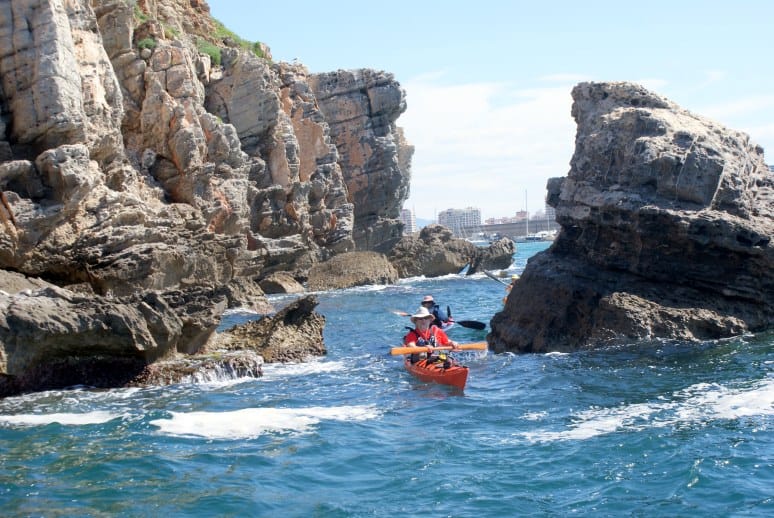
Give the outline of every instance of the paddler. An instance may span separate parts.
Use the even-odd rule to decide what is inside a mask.
[[[451,323],[454,320],[444,312],[434,300],[433,295],[425,295],[421,302],[421,306],[427,309],[434,317],[433,324],[443,330],[444,325]]]
[[[407,347],[427,347],[450,346],[455,350],[459,349],[457,343],[449,339],[445,332],[433,323],[435,317],[430,312],[427,307],[423,305],[414,314],[410,316],[410,320],[414,324],[415,328],[405,335],[403,342]],[[411,362],[415,363],[421,359],[427,357],[426,353],[419,353],[411,355]],[[432,353],[432,349],[428,351]],[[430,362],[431,358],[427,360]]]
[[[519,275],[515,274],[511,276],[511,282],[507,285],[505,287],[506,292],[506,296],[503,299],[503,304],[505,304],[507,300],[507,298],[511,291],[513,287],[519,279]]]

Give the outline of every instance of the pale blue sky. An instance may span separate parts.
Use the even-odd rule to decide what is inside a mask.
[[[604,1],[564,2],[393,0],[389,2],[335,1],[256,2],[252,0],[209,0],[212,15],[245,39],[268,43],[275,61],[299,60],[313,72],[369,67],[393,73],[406,91],[408,108],[398,121],[416,148],[412,169],[411,196],[406,204],[424,219],[448,208],[480,207],[484,218],[512,215],[525,207],[532,213],[543,209],[546,179],[567,174],[574,146],[575,124],[570,115],[572,87],[580,81],[633,81],[667,97],[687,109],[747,133],[767,150],[766,161],[774,163],[774,0],[651,0],[647,2]]]

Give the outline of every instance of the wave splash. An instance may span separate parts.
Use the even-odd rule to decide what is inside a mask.
[[[766,379],[746,389],[734,389],[715,384],[700,383],[674,393],[671,400],[663,402],[651,402],[623,405],[611,408],[595,408],[574,414],[571,425],[564,431],[541,430],[521,433],[521,437],[532,443],[588,439],[601,435],[622,431],[637,432],[648,428],[677,427],[705,423],[715,420],[732,420],[746,417],[774,415],[774,380]]]
[[[150,422],[164,434],[188,437],[201,437],[209,439],[224,439],[228,440],[254,438],[267,433],[306,433],[323,420],[350,421],[361,421],[375,418],[379,415],[375,406],[340,406],[334,407],[282,408],[249,408],[227,412],[197,412],[181,413],[171,412],[172,417],[168,419],[158,419]]]

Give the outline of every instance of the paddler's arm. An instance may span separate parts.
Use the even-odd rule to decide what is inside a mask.
[[[408,342],[404,342],[404,346],[409,347],[415,347],[428,353],[432,353],[433,349],[429,347],[424,347],[417,345],[416,341],[410,341]],[[422,351],[417,351],[420,352]]]

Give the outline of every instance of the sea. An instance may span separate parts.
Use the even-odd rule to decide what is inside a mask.
[[[491,316],[501,309],[505,285],[484,275],[402,279],[398,284],[317,293],[328,355],[306,363],[266,365],[260,379],[212,379],[160,387],[97,390],[85,386],[0,399],[0,509],[3,516],[245,517],[566,516],[774,516],[774,332],[701,343],[655,340],[568,354],[522,355],[464,351],[457,358],[471,369],[465,391],[417,381],[403,369],[400,357],[389,355],[390,348],[399,345],[410,322],[393,311],[415,311],[423,295],[431,294],[458,319],[487,322],[485,331],[454,326],[448,333],[456,342],[484,341]],[[520,243],[512,266],[503,274],[520,273],[531,256],[547,248],[548,242]],[[248,312],[232,311],[222,327],[259,317]],[[270,299],[278,309],[293,298],[285,295]]]

